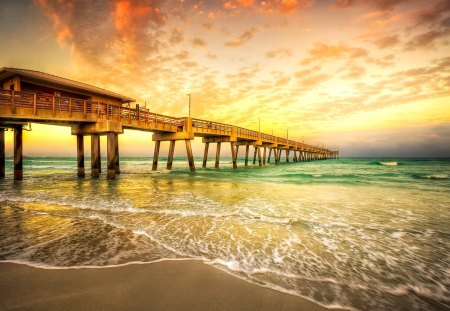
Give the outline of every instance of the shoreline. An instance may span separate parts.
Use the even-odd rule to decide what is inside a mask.
[[[39,268],[24,263],[0,262],[0,310],[85,310],[89,309],[128,310],[302,310],[322,311],[331,310],[304,298],[257,285],[229,274],[199,260],[186,260],[166,260],[149,263],[135,263],[99,268],[80,267],[60,268]]]

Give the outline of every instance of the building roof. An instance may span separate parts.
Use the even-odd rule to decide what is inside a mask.
[[[61,86],[78,91],[79,92],[93,93],[98,95],[102,95],[114,98],[119,99],[123,102],[135,102],[135,100],[129,97],[124,96],[117,93],[113,92],[94,86],[84,83],[42,72],[33,70],[14,68],[2,67],[4,68],[0,68],[0,80],[3,80],[12,76],[17,75],[21,76],[34,81],[39,81],[53,84]]]

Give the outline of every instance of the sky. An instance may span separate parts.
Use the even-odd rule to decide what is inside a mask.
[[[65,1],[54,0],[16,1],[0,0],[0,66],[38,70],[102,87],[136,99],[138,103],[145,104],[154,112],[180,117],[188,116],[188,93],[192,93],[192,117],[232,124],[257,130],[261,119],[261,131],[285,138],[288,129],[290,139],[340,150],[343,156],[414,156],[435,157],[450,156],[450,0],[265,0],[196,1],[192,0],[166,1],[151,0]],[[32,124],[32,131],[24,133],[24,154],[32,156],[73,156],[76,152],[75,138],[70,135],[70,128]],[[119,137],[122,156],[151,156],[153,149],[150,133],[127,131]],[[7,154],[12,152],[12,133],[7,132]],[[194,141],[194,153],[201,154],[201,140]],[[175,154],[182,155],[186,152],[179,143]]]

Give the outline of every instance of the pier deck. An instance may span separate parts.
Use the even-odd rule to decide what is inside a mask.
[[[142,108],[132,108],[130,104],[133,99],[125,98],[119,103],[100,99],[95,101],[93,97],[76,97],[62,96],[58,93],[52,94],[40,92],[30,92],[17,90],[17,84],[9,89],[0,90],[0,177],[4,177],[4,129],[9,128],[14,129],[14,159],[15,179],[22,179],[22,128],[25,123],[38,123],[67,126],[71,127],[73,135],[77,135],[78,171],[78,176],[84,176],[84,150],[83,137],[91,134],[92,167],[91,176],[97,178],[101,170],[100,165],[100,158],[99,135],[106,135],[108,142],[108,178],[115,178],[115,174],[120,173],[119,162],[118,134],[122,134],[124,129],[130,129],[153,132],[153,139],[155,143],[155,148],[152,169],[157,170],[160,145],[160,141],[171,141],[167,166],[171,170],[172,165],[175,142],[179,140],[185,141],[190,170],[195,172],[191,143],[194,137],[202,137],[205,144],[203,167],[207,164],[209,143],[217,143],[216,160],[215,166],[219,167],[220,149],[221,143],[230,142],[233,164],[236,168],[236,160],[240,144],[246,146],[245,159],[245,165],[248,165],[249,146],[254,146],[253,164],[258,156],[258,165],[264,165],[266,161],[266,150],[269,149],[267,161],[268,163],[273,152],[275,165],[280,162],[281,151],[285,150],[286,162],[289,162],[289,153],[293,152],[293,162],[338,158],[340,152],[306,144],[292,140],[228,124],[188,117],[175,117],[158,114]],[[261,158],[261,148],[265,150]]]

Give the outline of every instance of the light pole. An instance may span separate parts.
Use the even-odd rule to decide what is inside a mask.
[[[261,132],[260,125],[261,121],[260,123],[260,118],[258,118],[259,122],[259,132]]]
[[[287,133],[287,141],[288,139],[288,129],[286,129]]]
[[[191,117],[191,93],[187,93],[189,94],[185,94],[189,97],[189,117]]]

